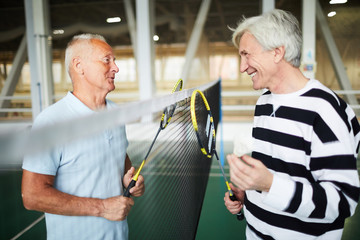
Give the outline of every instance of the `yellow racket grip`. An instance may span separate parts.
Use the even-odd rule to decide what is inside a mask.
[[[226,181],[226,185],[228,190],[231,196],[232,195],[233,195],[232,191],[229,185],[228,181]]]
[[[145,163],[145,160],[143,160],[143,161],[135,175],[134,174],[133,180],[136,181],[137,181],[138,177],[139,176],[142,169]]]

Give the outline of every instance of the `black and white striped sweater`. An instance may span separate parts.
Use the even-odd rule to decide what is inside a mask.
[[[294,93],[288,94],[273,94],[269,92],[264,93],[258,100],[255,112],[253,132],[254,142],[252,156],[257,159],[261,160],[274,175],[273,183],[269,192],[246,191],[245,212],[248,225],[247,232],[247,239],[341,239],[345,218],[354,214],[359,198],[359,178],[356,164],[360,132],[359,124],[353,110],[340,98],[336,94],[316,80],[310,80],[304,88]]]

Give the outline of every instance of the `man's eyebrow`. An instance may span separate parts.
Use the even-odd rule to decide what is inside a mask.
[[[114,60],[115,61],[116,60],[115,56],[111,54],[108,54],[103,57],[105,58],[109,58]]]
[[[246,55],[248,52],[246,50],[242,50],[241,52],[240,50],[240,55]]]

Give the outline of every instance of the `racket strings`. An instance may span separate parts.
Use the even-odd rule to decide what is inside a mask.
[[[201,147],[201,150],[206,152],[205,153],[209,156],[207,157],[211,157],[212,153],[213,145],[213,132],[214,128],[211,115],[208,109],[207,108],[203,98],[202,98],[200,94],[196,94],[195,105],[195,112],[197,127],[197,134],[199,139],[199,143]]]

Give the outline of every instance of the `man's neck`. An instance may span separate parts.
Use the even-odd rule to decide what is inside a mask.
[[[103,109],[106,107],[106,95],[98,95],[83,93],[83,92],[78,90],[74,90],[73,93],[73,95],[77,97],[80,101],[86,105],[86,106],[95,111]]]
[[[277,75],[277,79],[276,83],[272,89],[269,89],[272,93],[277,94],[286,94],[295,92],[300,90],[305,87],[309,79],[305,77],[302,73],[299,68],[296,68],[291,66],[287,66],[283,68],[279,68],[280,70]]]

